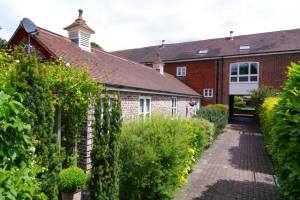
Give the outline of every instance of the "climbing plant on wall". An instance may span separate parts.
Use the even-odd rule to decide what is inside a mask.
[[[92,102],[94,98],[99,92],[101,88],[100,84],[91,79],[89,75],[85,69],[81,69],[77,70],[73,68],[66,67],[61,63],[52,63],[48,66],[49,74],[48,78],[51,90],[54,93],[56,109],[60,108],[61,114],[61,143],[62,147],[65,152],[63,167],[68,167],[74,165],[76,165],[77,149],[76,149],[80,133],[83,131],[83,126],[86,120],[86,115],[88,107]]]
[[[113,98],[110,99],[107,93],[104,97],[100,97],[96,100],[95,109],[95,121],[93,137],[92,163],[91,178],[90,183],[91,191],[91,195],[92,199],[99,200],[101,199],[110,200],[118,199],[119,195],[119,165],[118,161],[119,155],[119,140],[121,124],[121,115],[120,102],[119,97]]]

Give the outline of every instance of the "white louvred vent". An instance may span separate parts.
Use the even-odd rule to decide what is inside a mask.
[[[80,32],[80,46],[81,46],[85,47],[90,48],[90,34],[88,34],[84,32]]]

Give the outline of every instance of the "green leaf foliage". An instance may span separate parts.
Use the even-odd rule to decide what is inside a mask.
[[[298,200],[300,196],[300,122],[300,65],[293,62],[289,68],[288,79],[279,95],[280,99],[266,99],[262,107],[260,115],[263,129],[266,140],[267,148],[271,155],[274,162],[276,175],[277,175],[281,191],[284,197],[289,200]]]
[[[213,125],[206,121],[195,119],[189,120],[173,118],[168,118],[164,116],[154,116],[148,119],[133,121],[124,125],[122,130],[121,139],[121,147],[120,156],[122,165],[121,178],[121,199],[137,200],[141,199],[145,200],[150,199],[171,199],[178,188],[185,183],[187,175],[190,171],[193,164],[210,141],[208,140],[214,133],[208,133],[208,130],[214,131]]]
[[[224,129],[228,122],[228,105],[216,104],[214,105],[210,105],[203,107],[199,110],[197,112],[195,116],[194,117],[198,118],[202,118],[207,120],[211,122],[215,125],[215,129],[216,133],[221,133],[223,129]]]
[[[67,192],[76,192],[80,190],[85,186],[87,179],[87,177],[82,169],[73,166],[66,169],[64,169],[60,172],[59,179],[60,177],[60,181],[59,185],[60,191]]]
[[[121,115],[120,98],[118,97],[110,98],[107,94],[103,97],[99,97],[96,101],[95,108],[95,120],[93,136],[93,147],[91,156],[92,162],[92,166],[90,182],[91,196],[92,200],[114,200],[119,199],[119,141],[121,125]]]
[[[47,79],[48,73],[45,65],[41,64],[38,60],[36,56],[25,56],[22,51],[17,51],[13,54],[15,59],[19,60],[11,74],[10,81],[10,86],[15,88],[16,92],[21,93],[24,99],[23,104],[32,114],[30,117],[25,118],[25,121],[31,125],[33,138],[37,156],[37,162],[47,170],[42,174],[40,178],[42,182],[42,191],[51,199],[57,199],[58,195],[58,189],[57,185],[58,181],[58,175],[60,168],[60,160],[59,151],[55,135],[53,130],[54,128],[54,110],[52,94]],[[18,96],[14,97],[18,99]]]

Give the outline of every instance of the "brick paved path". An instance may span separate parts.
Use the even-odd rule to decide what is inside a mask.
[[[256,124],[251,120],[241,119],[237,119],[228,125],[223,134],[219,135],[215,142],[203,155],[188,178],[188,183],[174,200],[275,200],[280,199],[277,193],[277,189],[274,181],[272,165],[263,147],[263,139]]]

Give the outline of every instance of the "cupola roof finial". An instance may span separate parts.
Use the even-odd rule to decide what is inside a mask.
[[[83,9],[80,9],[78,10],[79,14],[78,18],[80,19],[84,19],[82,17]]]

